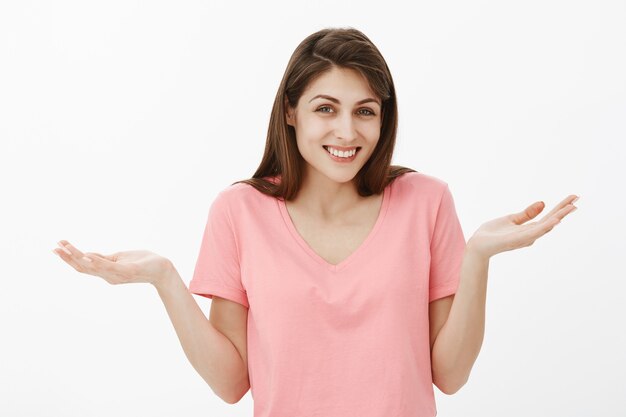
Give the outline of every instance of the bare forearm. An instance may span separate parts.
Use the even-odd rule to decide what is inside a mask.
[[[154,285],[164,304],[188,360],[216,394],[225,401],[230,403],[238,400],[237,396],[243,385],[247,384],[247,372],[244,362],[236,348],[228,338],[214,327],[204,314],[173,265],[169,279]]]
[[[434,343],[432,355],[433,382],[441,389],[443,387],[447,393],[454,393],[466,383],[481,348],[484,336],[486,296],[489,260],[474,253],[468,245],[465,252],[461,269],[459,287],[455,295],[447,320],[441,329]]]

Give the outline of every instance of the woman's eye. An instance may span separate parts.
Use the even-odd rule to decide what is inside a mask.
[[[360,113],[368,116],[374,116],[375,114],[374,112],[368,109],[362,109],[360,110],[364,111],[368,113]],[[320,106],[316,111],[323,113],[329,113],[325,111],[320,111],[323,109],[331,109],[331,107],[327,106]]]

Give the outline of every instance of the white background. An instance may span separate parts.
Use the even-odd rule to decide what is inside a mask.
[[[530,247],[495,255],[490,262],[484,343],[468,383],[452,397],[435,390],[439,416],[626,416],[626,362],[624,244],[626,97],[626,4],[622,1],[580,1],[328,2],[177,2],[2,1],[0,8],[0,149],[2,287],[0,291],[0,416],[252,416],[253,404],[250,392],[236,405],[228,405],[212,392],[187,360],[157,292],[148,284],[110,286],[103,279],[77,272],[50,251],[64,238],[82,250],[106,253],[134,249],[148,249],[171,259],[187,284],[191,278],[210,204],[218,192],[237,180],[250,178],[261,160],[272,103],[291,53],[306,36],[325,27],[354,27],[364,32],[381,50],[394,76],[399,108],[399,134],[393,162],[448,181],[467,240],[486,220],[522,210],[534,201],[545,201],[547,211],[569,194],[579,194],[578,210]],[[207,316],[211,300],[194,296]]]

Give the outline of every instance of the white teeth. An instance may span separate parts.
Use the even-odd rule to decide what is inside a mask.
[[[342,152],[344,151],[339,151],[330,147],[326,147],[326,150],[333,155],[339,157],[347,158],[353,156],[356,152],[357,148],[350,151]]]

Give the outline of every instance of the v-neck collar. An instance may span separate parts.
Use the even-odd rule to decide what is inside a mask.
[[[391,195],[392,187],[394,180],[383,189],[383,198],[376,222],[364,241],[346,258],[337,264],[332,264],[328,262],[312,249],[297,230],[288,212],[284,199],[280,198],[276,199],[278,205],[283,219],[286,226],[292,236],[303,250],[315,261],[323,266],[331,272],[338,272],[342,270],[364,251],[373,239],[380,228],[385,218],[388,208]]]

